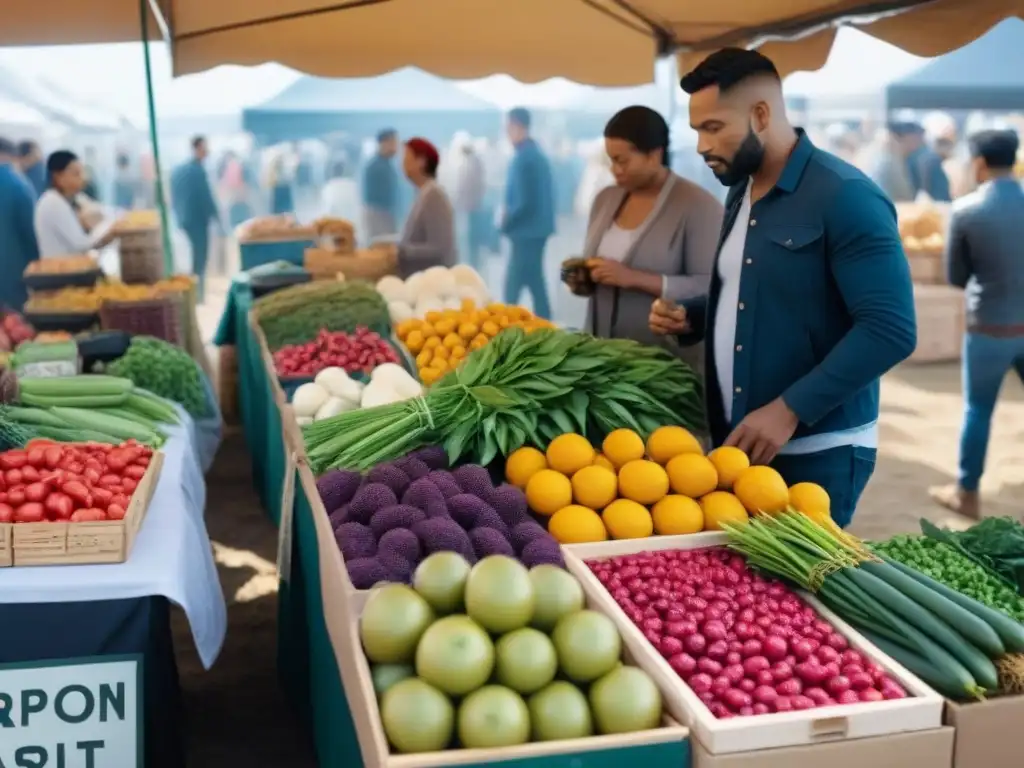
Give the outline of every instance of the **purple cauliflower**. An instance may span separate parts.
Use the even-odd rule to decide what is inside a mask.
[[[478,527],[469,532],[469,537],[472,543],[476,556],[481,559],[491,555],[504,555],[515,558],[515,551],[506,537],[499,531],[493,528],[485,527]]]
[[[386,486],[392,490],[396,497],[400,498],[408,487],[411,481],[410,477],[403,471],[393,464],[380,464],[369,471],[366,476],[367,481],[373,483],[379,483]]]
[[[449,513],[454,520],[467,531],[484,524],[482,518],[487,517],[489,513],[496,515],[493,509],[482,499],[472,494],[463,493],[448,499],[448,507]]]
[[[390,575],[384,565],[376,557],[366,557],[347,562],[347,569],[354,588],[362,590],[370,589],[378,583],[390,581]]]
[[[397,504],[398,500],[393,492],[387,486],[377,483],[365,483],[357,492],[355,496],[349,504],[349,510],[348,519],[367,524],[374,513],[380,509]]]
[[[427,517],[448,517],[448,511],[445,499],[442,493],[432,481],[425,477],[412,482],[402,497],[402,503],[422,510],[427,513]]]
[[[549,536],[535,539],[523,548],[520,558],[524,565],[528,567],[544,564],[549,564],[564,568],[564,562],[559,544]]]
[[[469,563],[474,563],[476,559],[472,543],[468,535],[455,521],[448,518],[429,518],[415,524],[412,528],[413,532],[418,536],[426,553],[431,553],[443,551],[453,551],[463,556]]]
[[[394,466],[400,469],[414,481],[424,477],[430,472],[430,467],[421,460],[413,455],[409,455],[394,462]]]
[[[408,528],[395,528],[383,534],[377,543],[377,549],[383,559],[385,551],[392,552],[413,564],[420,562],[422,552],[419,538]]]
[[[362,478],[358,473],[345,470],[335,469],[327,472],[318,478],[316,484],[318,492],[328,515],[351,501],[362,483]]]
[[[348,561],[375,556],[377,551],[377,538],[369,527],[357,522],[347,522],[342,524],[335,529],[335,538],[344,559]]]
[[[441,492],[446,500],[463,493],[462,489],[454,479],[451,473],[446,470],[433,470],[428,474],[426,479],[430,480]]]
[[[520,489],[508,484],[501,484],[490,493],[489,501],[504,523],[510,528],[514,528],[520,524],[531,520],[525,495]]]
[[[422,461],[432,470],[438,470],[447,469],[449,465],[447,453],[442,446],[427,446],[416,451],[411,455]]]
[[[477,465],[465,465],[455,469],[452,473],[454,478],[464,493],[471,494],[485,500],[489,498],[494,488],[489,472],[484,467]]]
[[[408,583],[411,581],[414,565],[400,555],[390,550],[379,550],[376,560],[383,566],[387,572],[389,581],[404,583]]]
[[[397,504],[392,506],[384,507],[373,514],[369,522],[369,526],[378,539],[390,530],[400,528],[410,528],[415,523],[425,519],[426,515],[421,509],[407,505]]]
[[[513,546],[517,552],[521,553],[526,546],[533,541],[539,539],[548,538],[549,535],[545,529],[535,521],[530,520],[516,525],[512,530],[510,539]]]
[[[331,524],[332,530],[336,530],[341,524],[348,522],[348,506],[347,504],[330,513],[329,518]]]

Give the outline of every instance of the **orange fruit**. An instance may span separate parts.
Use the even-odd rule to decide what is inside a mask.
[[[750,514],[755,514],[761,512],[774,515],[785,511],[790,501],[789,490],[782,476],[771,467],[758,465],[749,467],[740,473],[733,484],[733,492]]]

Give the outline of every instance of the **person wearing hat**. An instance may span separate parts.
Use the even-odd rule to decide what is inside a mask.
[[[406,142],[403,163],[403,169],[407,177],[417,190],[416,198],[404,225],[398,245],[399,276],[404,279],[412,273],[436,266],[452,267],[457,263],[457,249],[455,243],[454,211],[448,197],[436,180],[440,157],[435,146],[424,138],[414,138]]]
[[[1019,146],[1018,135],[1012,130],[987,130],[971,136],[968,143],[978,189],[953,203],[945,254],[948,282],[965,290],[967,318],[962,360],[965,412],[960,441],[959,471],[956,485],[932,488],[930,494],[938,504],[976,520],[981,514],[979,486],[984,467],[992,419],[1001,385],[1011,368],[1024,383],[1024,261],[1021,257],[1021,245],[1024,241],[1024,192],[1013,171]]]

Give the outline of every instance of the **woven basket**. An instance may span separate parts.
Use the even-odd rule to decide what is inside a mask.
[[[183,293],[167,295],[153,300],[134,302],[105,302],[100,312],[101,325],[104,330],[118,330],[134,335],[143,335],[152,336],[177,345],[183,345],[182,318],[184,304]]]
[[[120,274],[123,282],[151,284],[159,281],[165,276],[163,246],[159,229],[124,231],[119,237]]]
[[[193,333],[194,326],[198,323],[197,316],[197,279],[193,276],[189,276],[189,286],[181,290],[171,290],[161,291],[165,295],[175,298],[181,304],[181,331],[182,345],[187,347]]]
[[[338,274],[342,274],[347,279],[365,280],[374,282],[385,276],[395,274],[397,270],[397,255],[392,249],[374,248],[360,250],[350,255],[319,248],[309,248],[305,250],[303,267],[316,279],[335,279]]]

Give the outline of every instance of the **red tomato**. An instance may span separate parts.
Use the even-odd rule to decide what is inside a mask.
[[[113,502],[114,494],[110,489],[100,487],[92,487],[91,492],[94,503],[100,508],[104,508]]]
[[[12,523],[14,520],[14,516],[15,510],[9,505],[5,503],[0,503],[0,524],[5,523]]]
[[[120,450],[115,452],[111,452],[107,457],[106,465],[110,471],[119,473],[130,463],[131,459],[126,450]]]
[[[74,502],[66,495],[62,493],[56,492],[48,496],[44,505],[51,519],[60,520],[69,520],[74,511]]]
[[[31,464],[24,467],[21,471],[22,481],[27,484],[37,482],[40,480],[41,476],[39,470]]]
[[[27,457],[24,451],[16,450],[12,450],[0,454],[0,469],[5,470],[19,469],[27,463]]]
[[[21,484],[23,481],[23,472],[19,469],[11,469],[6,472],[5,477],[6,482],[9,487]]]
[[[0,491],[4,490],[7,488],[7,484],[4,478],[4,473],[0,472]]]
[[[53,469],[57,468],[61,461],[64,452],[62,448],[51,444],[44,449],[44,455],[46,468]]]
[[[67,464],[66,469],[70,472],[77,475],[81,475],[84,471],[84,464],[80,461],[75,460]]]
[[[122,481],[122,487],[126,493],[130,494],[134,492],[137,486],[137,482],[134,478],[126,477]]]
[[[39,446],[44,448],[56,445],[56,442],[52,440],[44,438],[33,438],[26,444],[25,449],[29,450],[35,447]]]
[[[142,467],[148,467],[151,461],[150,456],[143,456],[136,460],[135,464]]]
[[[107,517],[112,520],[120,520],[124,518],[126,514],[125,508],[116,504],[110,504],[107,508]]]
[[[103,521],[107,519],[106,513],[102,510],[94,508],[84,508],[76,511],[71,515],[70,522],[84,522]]]
[[[102,474],[103,464],[99,459],[90,457],[84,462],[84,466],[86,470],[93,469]]]
[[[121,479],[120,476],[113,474],[104,474],[98,479],[97,485],[104,487],[120,487],[121,483]]]
[[[131,478],[137,480],[141,480],[144,475],[145,475],[146,469],[137,465],[132,465],[125,468],[122,475],[126,478]]]
[[[89,486],[96,486],[101,476],[100,472],[94,469],[88,468],[83,472],[83,477],[85,481]]]
[[[127,509],[130,503],[131,496],[126,494],[120,493],[116,493],[111,500],[111,503],[121,507]]]
[[[40,502],[44,501],[48,494],[48,491],[45,484],[38,482],[27,485],[25,488],[25,497],[28,502]]]
[[[44,466],[45,462],[45,449],[41,446],[36,446],[27,450],[26,454],[27,462],[30,465],[37,468]]]
[[[15,522],[22,523],[36,523],[45,521],[45,511],[43,505],[37,502],[30,502],[18,506],[15,510]]]
[[[18,486],[10,488],[7,493],[7,503],[11,504],[12,506],[17,507],[25,503],[26,499],[24,490],[24,486]]]
[[[75,481],[71,481],[66,483],[62,486],[61,491],[72,499],[79,508],[87,508],[92,506],[92,497],[90,491],[83,483]]]

